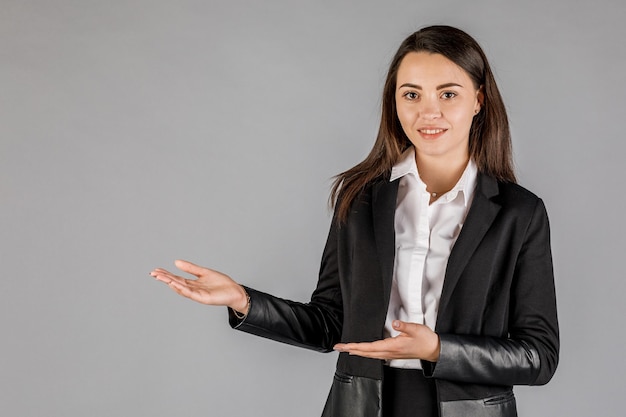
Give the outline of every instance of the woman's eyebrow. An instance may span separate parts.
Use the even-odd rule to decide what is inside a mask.
[[[463,86],[457,83],[449,82],[451,83],[447,83],[439,85],[435,88],[438,90],[446,88],[455,87],[459,87],[463,88]],[[413,88],[418,90],[422,90],[422,86],[410,83],[404,83],[397,88],[401,88],[405,87],[409,88]]]

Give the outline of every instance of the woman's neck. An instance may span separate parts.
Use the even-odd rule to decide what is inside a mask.
[[[465,169],[469,160],[469,155],[465,158],[457,158],[453,159],[449,158],[428,157],[424,158],[416,154],[416,162],[421,180],[425,183],[429,193],[436,193],[437,197],[453,188],[459,180]]]

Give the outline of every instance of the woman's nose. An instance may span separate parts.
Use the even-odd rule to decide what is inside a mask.
[[[430,120],[435,119],[441,116],[441,111],[438,100],[430,99],[423,99],[421,103],[420,110],[420,117],[424,119]]]

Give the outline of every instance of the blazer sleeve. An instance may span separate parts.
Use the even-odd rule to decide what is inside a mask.
[[[548,218],[543,202],[538,199],[535,210],[527,230],[516,262],[511,291],[511,302],[509,316],[509,338],[447,334],[440,334],[441,346],[438,363],[422,362],[426,376],[462,382],[507,385],[541,385],[547,383],[553,375],[557,367],[559,352],[559,336]]]
[[[322,352],[330,352],[340,339],[343,319],[342,298],[339,281],[337,247],[337,242],[339,225],[337,219],[333,218],[327,241],[323,252],[318,283],[309,303],[304,303],[287,300],[245,287],[251,300],[247,316],[242,320],[238,319],[233,311],[229,309],[229,322],[232,328],[277,341]]]

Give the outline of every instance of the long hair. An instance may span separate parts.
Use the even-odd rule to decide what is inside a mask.
[[[336,209],[339,220],[344,222],[354,200],[367,185],[375,181],[388,179],[391,169],[401,155],[411,144],[400,124],[397,114],[395,96],[397,74],[402,59],[410,52],[425,52],[441,54],[464,70],[470,77],[476,89],[483,87],[484,100],[481,110],[474,118],[469,133],[469,153],[480,172],[506,182],[516,182],[513,168],[511,138],[506,110],[487,59],[479,44],[470,36],[461,30],[450,26],[430,26],[417,31],[403,41],[391,62],[383,89],[381,120],[376,140],[368,156],[361,162],[352,168],[337,175],[334,180],[330,196],[331,205]]]

